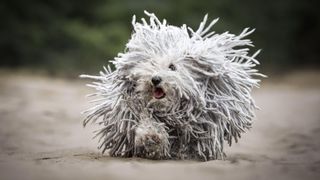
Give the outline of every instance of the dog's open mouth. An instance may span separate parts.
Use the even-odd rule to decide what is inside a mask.
[[[158,87],[156,87],[153,92],[153,94],[154,98],[159,99],[164,98],[166,94],[165,93],[162,88]]]

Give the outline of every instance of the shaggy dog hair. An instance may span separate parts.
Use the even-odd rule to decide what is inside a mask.
[[[264,76],[254,68],[258,62],[255,58],[259,51],[250,56],[248,54],[248,46],[253,46],[251,41],[243,38],[254,31],[247,28],[238,36],[227,32],[219,34],[210,31],[211,27],[216,23],[218,19],[214,20],[206,27],[207,15],[200,24],[199,29],[195,31],[185,25],[178,27],[166,24],[166,20],[161,21],[153,14],[145,12],[149,19],[148,23],[143,17],[140,23],[135,21],[135,15],[132,22],[134,31],[128,43],[124,53],[119,53],[112,63],[116,67],[113,72],[109,66],[97,76],[84,75],[80,77],[90,78],[96,81],[89,85],[97,90],[90,96],[98,97],[93,101],[94,106],[86,111],[87,116],[84,121],[84,125],[91,121],[99,124],[103,128],[97,131],[102,152],[108,151],[111,156],[130,157],[134,156],[155,159],[192,159],[207,160],[224,158],[224,140],[230,145],[233,141],[237,142],[241,134],[251,127],[254,116],[255,104],[250,94],[253,87],[258,87],[259,80],[254,77]]]

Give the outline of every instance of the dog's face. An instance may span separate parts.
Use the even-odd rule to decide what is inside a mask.
[[[197,81],[189,74],[191,73],[185,65],[189,61],[183,58],[171,59],[167,57],[160,57],[146,60],[136,65],[127,71],[129,72],[128,76],[129,78],[135,85],[133,91],[133,97],[143,101],[147,108],[157,111],[171,113],[169,112],[175,109],[176,110],[175,106],[180,105],[177,102],[188,100],[193,97],[199,95],[194,92],[192,87],[197,86]]]

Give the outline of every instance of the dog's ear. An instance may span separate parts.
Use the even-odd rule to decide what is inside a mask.
[[[236,61],[232,61],[226,58],[221,60],[215,59],[208,59],[202,56],[198,58],[194,58],[187,63],[188,68],[196,79],[198,85],[199,85],[198,89],[203,92],[203,97],[197,97],[205,100],[205,112],[209,113],[210,121],[218,126],[219,131],[226,141],[231,145],[231,144],[234,139],[236,143],[243,132],[251,127],[253,119],[255,115],[254,110],[257,108],[251,95],[251,92],[254,87],[259,87],[259,79],[255,79],[256,76],[262,76],[256,72],[256,70],[252,69],[253,63],[248,62],[248,60],[244,63]],[[215,62],[214,64],[210,62]]]
[[[100,147],[104,153],[108,148],[111,156],[132,156],[134,144],[134,133],[133,128],[136,124],[136,115],[128,105],[127,100],[132,84],[123,76],[119,76],[120,73],[116,70],[113,72],[110,67],[104,68],[104,72],[100,72],[100,76],[81,75],[81,77],[96,80],[87,86],[94,88],[96,92],[87,96],[97,98],[90,102],[94,103],[93,107],[85,111],[86,117],[82,124],[85,125],[90,122],[105,126],[97,132],[96,137],[99,136]]]
[[[218,120],[219,124],[223,130],[223,135],[225,140],[231,145],[233,138],[237,142],[243,132],[251,127],[253,119],[255,115],[254,110],[257,108],[251,95],[252,87],[258,87],[259,79],[254,79],[249,68],[245,65],[238,62],[226,62],[225,67],[220,67],[224,69],[224,72],[220,72],[215,78],[208,79],[207,86],[206,94],[207,102],[207,106],[213,107],[213,111],[212,111],[215,115],[216,120]]]

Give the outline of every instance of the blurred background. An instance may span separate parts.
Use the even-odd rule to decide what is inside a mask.
[[[59,74],[76,77],[81,72],[91,73],[96,72],[123,50],[132,30],[131,19],[135,13],[139,19],[143,16],[143,9],[154,13],[161,19],[166,18],[170,24],[180,26],[184,23],[196,29],[206,12],[212,20],[220,16],[220,20],[213,28],[219,33],[226,31],[237,34],[247,27],[256,28],[256,32],[248,38],[254,41],[256,48],[263,50],[258,59],[262,62],[261,68],[266,73],[280,73],[298,69],[310,68],[315,69],[319,68],[320,62],[318,58],[320,54],[319,38],[320,26],[320,14],[318,10],[317,0],[279,0],[275,1],[253,0],[240,1],[234,0],[204,0],[200,1],[188,0],[121,0],[27,0],[0,0],[0,67],[8,69],[27,69],[41,71],[53,75]]]
[[[208,179],[267,180],[271,179],[298,180],[320,180],[320,60],[320,17],[318,0],[249,0],[243,1],[233,0],[14,0],[0,0],[0,170],[1,180],[67,179],[129,179],[133,180]],[[115,158],[104,155],[97,149],[98,139],[92,139],[94,130],[101,129],[93,125],[83,128],[81,123],[85,116],[79,113],[92,106],[84,96],[94,91],[84,85],[89,81],[78,78],[78,74],[96,74],[119,53],[123,51],[132,31],[131,23],[132,17],[135,13],[138,19],[145,17],[144,10],[155,13],[159,19],[167,19],[170,24],[180,26],[185,23],[195,30],[207,12],[210,19],[221,18],[214,28],[217,33],[228,31],[237,35],[246,27],[256,28],[255,32],[249,36],[256,46],[251,50],[263,49],[258,58],[262,64],[258,68],[270,77],[263,80],[260,89],[255,88],[252,94],[261,111],[257,110],[252,129],[243,135],[239,142],[225,148],[227,159],[206,162],[188,161],[155,161],[133,158]]]

